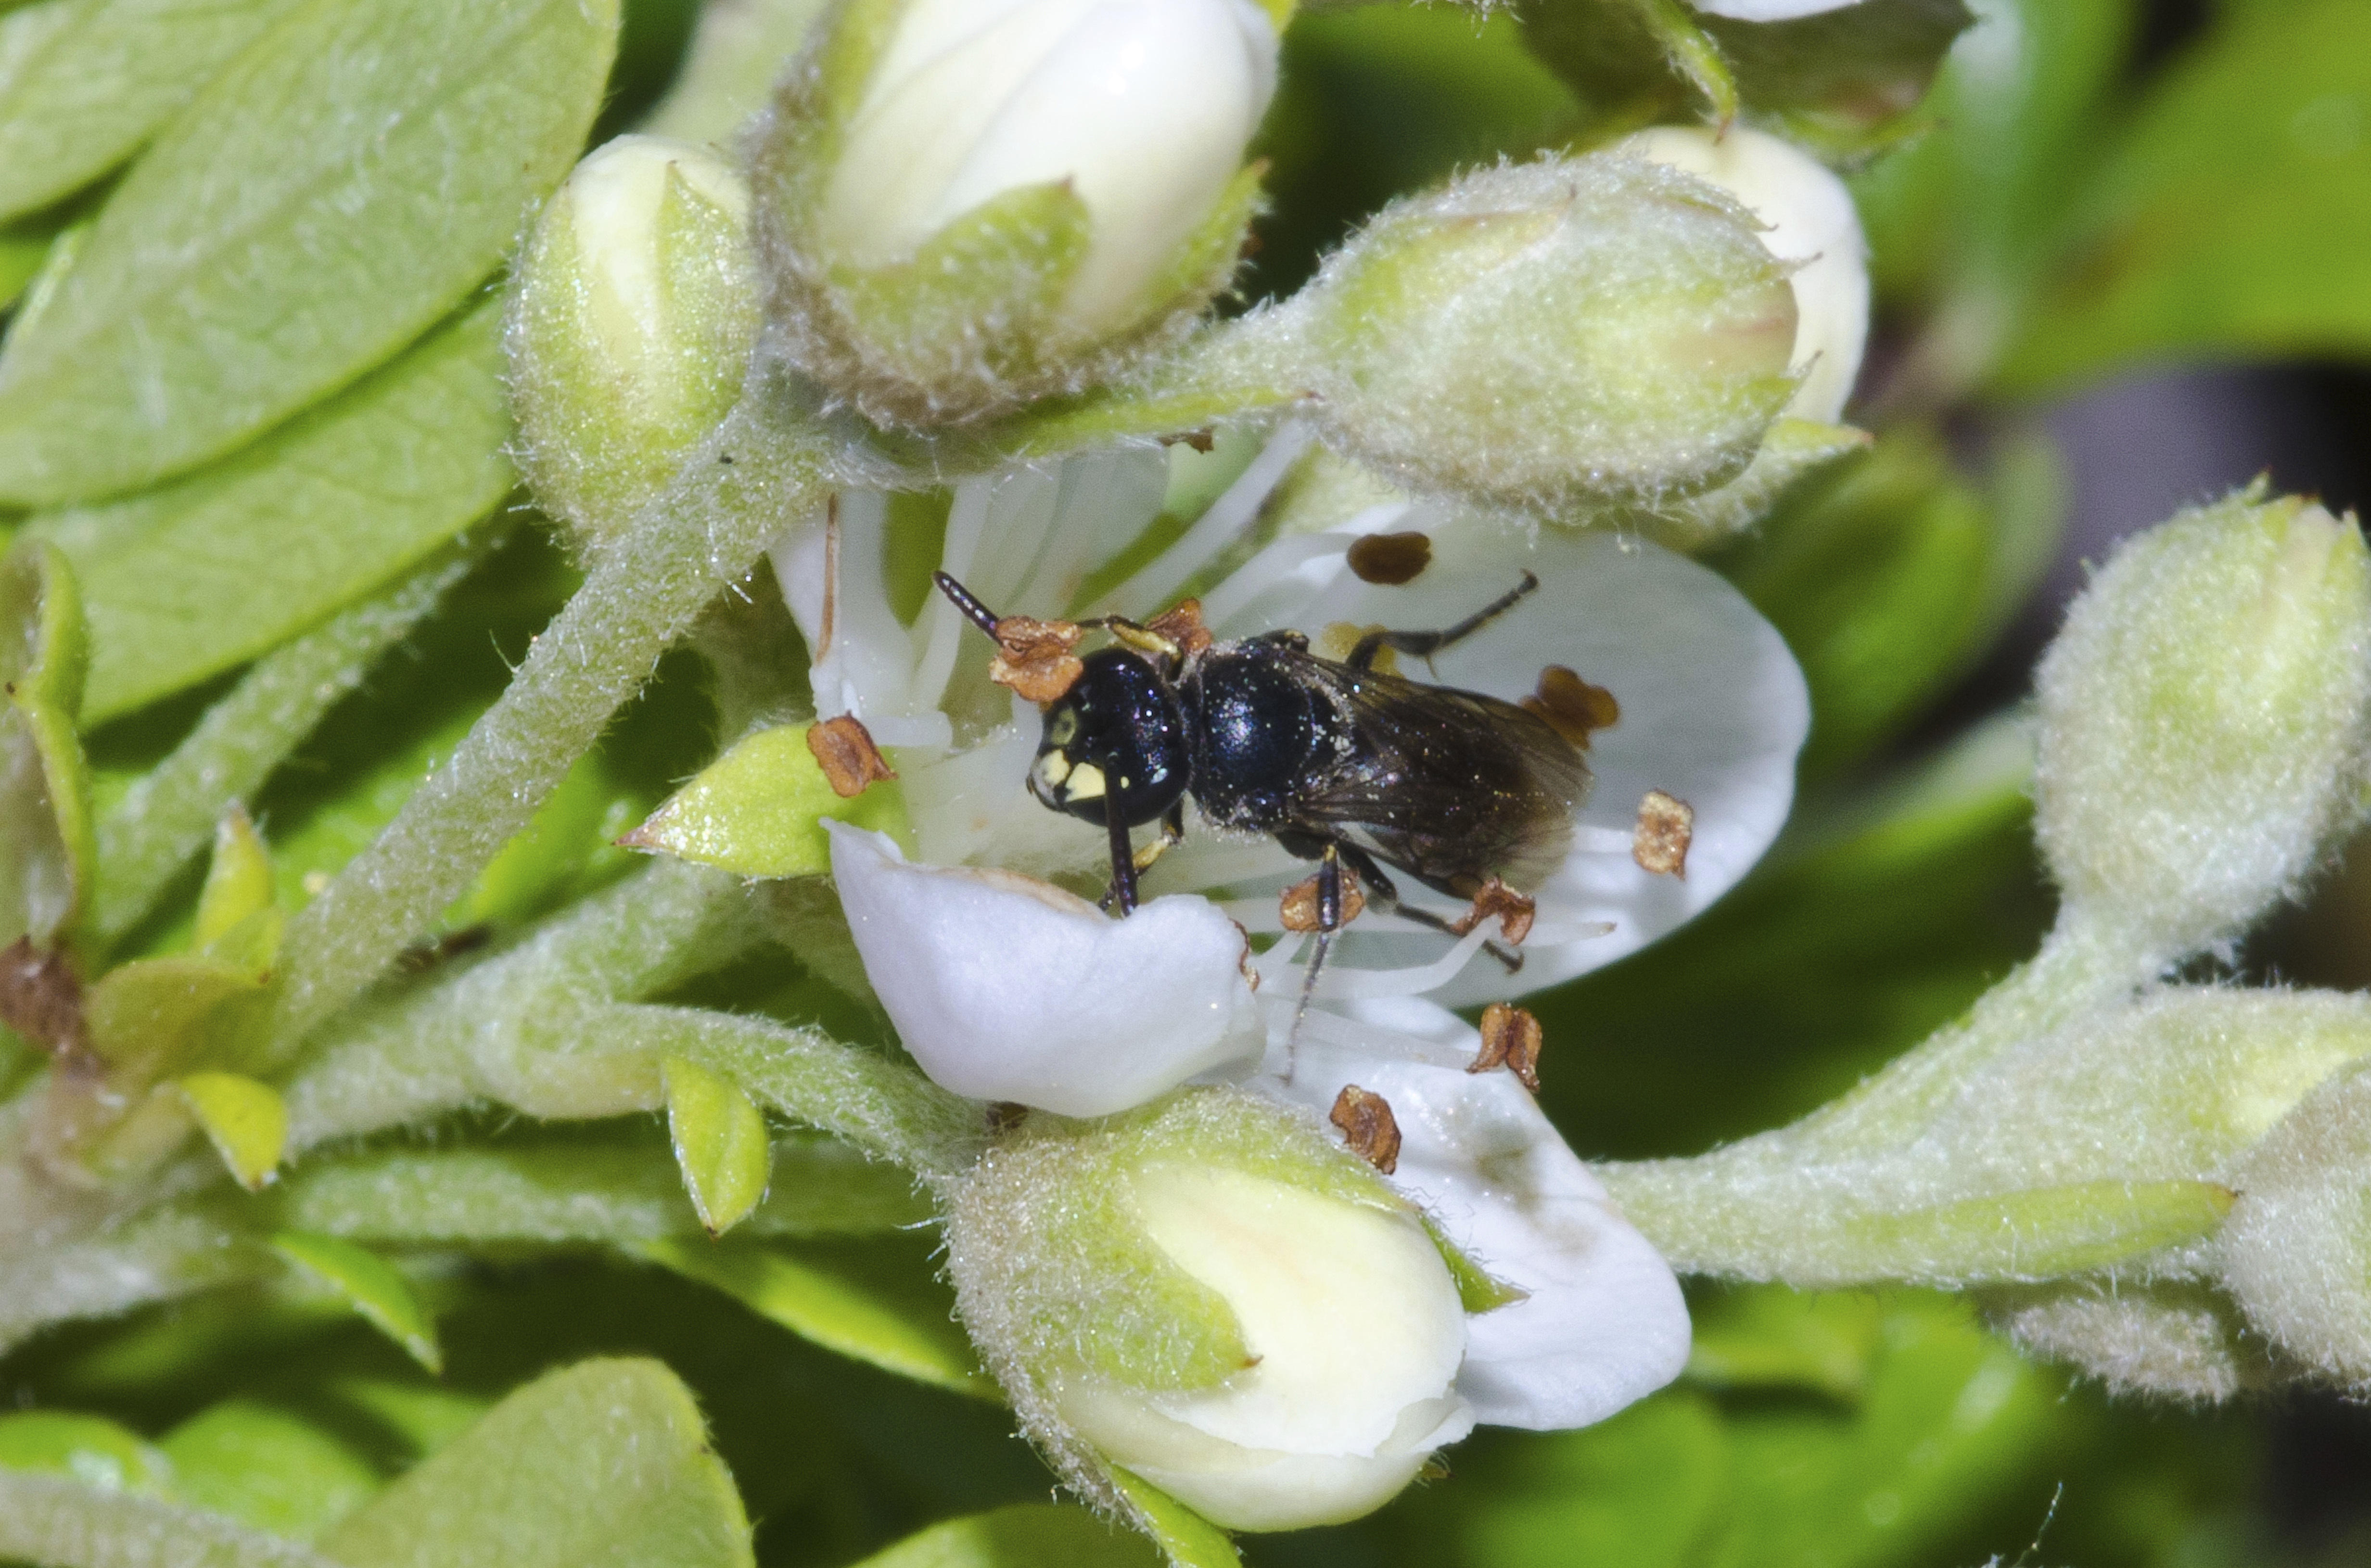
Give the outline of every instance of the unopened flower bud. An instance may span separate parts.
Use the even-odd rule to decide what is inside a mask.
[[[2359,1388],[2371,1386],[2371,1068],[2357,1066],[2319,1088],[2274,1128],[2234,1179],[2240,1194],[2222,1232],[2226,1286],[2242,1305],[2252,1325],[2281,1350],[2338,1381]]]
[[[1470,1429],[1473,1414],[1452,1388],[1467,1344],[1459,1286],[1420,1216],[1367,1169],[1290,1113],[1247,1095],[1217,1090],[1182,1095],[1158,1109],[1084,1134],[1025,1131],[987,1155],[954,1203],[947,1237],[964,1318],[1041,1440],[1092,1490],[1099,1469],[1087,1449],[1159,1486],[1228,1528],[1282,1529],[1347,1520],[1381,1505],[1412,1480],[1431,1451]]]
[[[506,335],[522,465],[542,507],[573,526],[582,543],[597,545],[669,482],[690,450],[729,412],[741,388],[757,325],[755,269],[746,234],[747,191],[740,177],[712,151],[655,137],[627,134],[607,144],[581,162],[546,208],[520,259]]]
[[[758,151],[770,306],[786,324],[802,366],[875,420],[931,425],[996,412],[1035,397],[1080,389],[1115,372],[1128,351],[1183,329],[1232,275],[1258,187],[1243,156],[1274,89],[1278,40],[1269,12],[1251,0],[852,0],[783,84]]]
[[[1602,155],[1476,171],[1437,192],[1394,203],[1353,238],[1290,309],[1335,439],[1415,489],[1459,492],[1547,513],[1694,493],[1740,474],[1796,389],[1787,369],[1796,334],[1796,304],[1784,270],[1759,240],[1755,218],[1724,192],[1683,174],[1630,157]]]
[[[2166,961],[2237,935],[2274,900],[2291,893],[2360,814],[2366,743],[2371,741],[2371,560],[2357,527],[2295,497],[2265,500],[2256,490],[2184,513],[2123,545],[2075,606],[2038,674],[2042,725],[2036,787],[2037,833],[2073,915],[2120,932]]]
[[[1870,296],[1866,242],[1852,197],[1843,181],[1815,159],[1779,137],[1737,125],[1721,133],[1704,128],[1667,126],[1638,133],[1615,150],[1683,170],[1728,190],[1766,225],[1760,237],[1775,258],[1795,268],[1790,276],[1798,317],[1791,364],[1800,382],[1785,412],[1792,418],[1831,424],[1839,419],[1857,376],[1868,333]]]

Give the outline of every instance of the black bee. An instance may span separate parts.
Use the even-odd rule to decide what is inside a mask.
[[[1576,747],[1539,715],[1491,696],[1413,682],[1371,667],[1382,649],[1427,658],[1475,630],[1539,586],[1528,571],[1518,587],[1448,629],[1422,632],[1369,631],[1339,663],[1311,653],[1305,635],[1290,629],[1223,643],[1113,617],[1089,623],[1110,629],[1116,644],[1085,655],[1077,679],[1045,709],[1043,732],[1028,787],[1043,804],[1107,827],[1112,883],[1104,902],[1126,914],[1137,905],[1137,873],[1183,835],[1183,801],[1190,794],[1209,824],[1223,830],[1268,834],[1294,856],[1317,862],[1315,925],[1322,941],[1344,923],[1343,866],[1358,874],[1371,902],[1392,908],[1399,897],[1383,863],[1447,895],[1474,900],[1495,878],[1518,893],[1532,890],[1563,860],[1591,777]],[[936,583],[976,625],[996,637],[1000,618],[943,572]],[[1162,837],[1142,853],[1133,849],[1129,830],[1160,821]],[[1462,931],[1427,911],[1401,906],[1400,914],[1440,930]]]

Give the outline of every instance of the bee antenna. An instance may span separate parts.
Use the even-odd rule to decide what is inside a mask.
[[[936,587],[973,623],[992,637],[996,636],[1000,617],[948,573],[942,571],[933,573]]]

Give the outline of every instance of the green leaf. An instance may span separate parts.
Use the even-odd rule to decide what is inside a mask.
[[[722,1075],[682,1057],[668,1057],[661,1066],[670,1134],[682,1177],[705,1230],[713,1238],[745,1218],[763,1197],[772,1164],[763,1115],[740,1089]]]
[[[196,917],[195,937],[201,947],[214,942],[247,919],[273,906],[273,881],[270,856],[243,807],[234,806],[218,823],[208,872],[202,888]]]
[[[547,1376],[503,1401],[468,1431],[410,1472],[326,1537],[323,1549],[347,1568],[572,1568],[589,1563],[633,1564],[637,1568],[737,1568],[753,1562],[747,1522],[727,1471],[708,1443],[699,1411],[677,1377],[654,1361],[595,1360]]]
[[[158,1446],[171,1464],[171,1493],[179,1500],[255,1528],[301,1540],[310,1540],[356,1508],[381,1487],[380,1473],[353,1441],[290,1409],[254,1398],[236,1397],[208,1407],[162,1436]]]
[[[1707,1306],[1693,1305],[1694,1332],[1687,1376],[1698,1384],[1716,1389],[1804,1389],[1841,1400],[1857,1400],[1866,1390],[1884,1315],[1876,1296],[1799,1292],[1775,1286],[1725,1290]]]
[[[286,1145],[287,1109],[274,1089],[252,1078],[226,1072],[199,1072],[179,1078],[176,1088],[238,1183],[251,1193],[259,1191],[272,1180]]]
[[[902,793],[876,783],[851,800],[836,793],[806,742],[812,725],[785,725],[759,732],[738,744],[666,801],[653,816],[622,841],[632,847],[658,850],[749,877],[773,878],[826,873],[830,869],[829,840],[821,822],[834,818],[901,836],[906,827]]]
[[[1241,1559],[1225,1532],[1177,1499],[1124,1469],[1114,1467],[1109,1473],[1122,1493],[1139,1513],[1157,1545],[1176,1568],[1238,1568]]]
[[[2136,360],[2173,356],[2360,357],[2371,347],[2371,12],[2353,0],[2318,0],[2233,16],[2153,85],[2095,184],[2085,194],[2083,229],[2059,252],[2039,301],[2022,323],[2000,375],[2005,389],[2026,395],[2098,377]]]
[[[381,1148],[332,1159],[310,1159],[288,1175],[280,1196],[282,1219],[292,1227],[366,1242],[399,1244],[607,1241],[623,1244],[696,1233],[699,1222],[663,1143],[647,1136],[624,1137],[606,1128],[600,1136],[573,1136],[486,1147]],[[793,1236],[862,1235],[907,1229],[928,1222],[932,1212],[899,1167],[865,1159],[844,1143],[800,1132],[781,1137],[773,1150],[770,1191],[746,1224],[754,1234]]]
[[[297,1543],[247,1529],[209,1514],[175,1506],[151,1498],[105,1492],[56,1477],[0,1472],[0,1558],[53,1568],[342,1568]]]
[[[0,314],[14,305],[44,269],[60,232],[53,226],[37,219],[17,225],[0,227]]]
[[[111,969],[86,992],[85,1015],[90,1045],[124,1083],[145,1083],[202,1066],[237,1066],[246,1055],[251,1031],[268,999],[268,977],[249,965],[210,956],[182,954],[135,961]]]
[[[451,310],[492,271],[516,235],[530,204],[552,188],[576,156],[601,94],[617,28],[616,0],[425,0],[394,8],[367,0],[313,0],[214,81],[127,176],[99,213],[73,267],[38,318],[21,323],[0,355],[0,497],[37,506],[93,499],[153,482],[226,452],[381,363]]]
[[[0,219],[39,208],[84,186],[124,160],[292,6],[289,0],[44,0],[0,17]]]
[[[52,1472],[107,1492],[159,1493],[171,1471],[168,1458],[132,1431],[101,1417],[52,1411],[22,1411],[0,1416],[0,1469]]]
[[[635,1250],[645,1258],[730,1295],[758,1314],[821,1346],[910,1378],[990,1401],[1000,1397],[993,1381],[978,1370],[976,1355],[952,1319],[952,1295],[928,1275],[919,1260],[900,1256],[885,1244],[792,1250],[746,1241],[714,1242],[688,1239],[657,1240]]]
[[[937,1524],[863,1560],[856,1568],[1157,1568],[1162,1555],[1141,1538],[1126,1533],[1082,1509],[1046,1504],[1021,1504]]]
[[[85,721],[97,724],[259,656],[418,564],[498,502],[514,481],[502,450],[510,430],[500,376],[499,302],[485,300],[368,379],[226,461],[161,488],[108,504],[45,513],[28,526],[62,548],[83,582],[94,651]]]
[[[1974,20],[1964,0],[1861,0],[1856,4],[1780,22],[1756,23],[1706,14],[1700,21],[1733,73],[1747,111],[1826,157],[1846,157],[1883,145],[1916,123],[1914,115],[1952,42]]]
[[[433,1320],[407,1280],[393,1265],[364,1248],[336,1238],[285,1230],[272,1237],[272,1250],[340,1297],[361,1316],[433,1373],[443,1364]]]
[[[85,643],[83,618],[73,573],[59,551],[37,542],[21,540],[0,559],[0,947],[23,937],[48,945],[74,921],[88,896],[94,851],[87,772],[75,724],[82,695]]]

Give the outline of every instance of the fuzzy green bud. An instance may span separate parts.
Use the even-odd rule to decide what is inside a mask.
[[[711,150],[655,137],[628,134],[609,142],[582,161],[547,206],[520,259],[505,333],[521,463],[542,507],[573,527],[581,544],[597,547],[673,478],[688,453],[731,409],[742,386],[758,323],[755,268],[747,239],[747,187],[733,168]]]
[[[1434,1448],[1465,1433],[1473,1415],[1452,1387],[1466,1348],[1465,1319],[1455,1277],[1420,1216],[1367,1169],[1289,1111],[1239,1092],[1185,1093],[1152,1110],[1081,1128],[1041,1117],[989,1153],[954,1198],[947,1239],[964,1320],[1035,1435],[1083,1489],[1116,1502],[1105,1465],[1123,1466],[1230,1528],[1280,1529],[1352,1519],[1382,1505],[1411,1481]]]
[[[2241,1194],[2223,1232],[2226,1285],[2245,1309],[2251,1324],[2284,1352],[2334,1379],[2359,1389],[2371,1387],[2371,1067],[2358,1067],[2325,1084],[2272,1131],[2237,1178]]]
[[[868,416],[885,423],[929,427],[1009,410],[1034,398],[1080,391],[1117,373],[1136,353],[1178,336],[1231,278],[1259,190],[1243,153],[1275,88],[1277,9],[1243,0],[850,0],[782,83],[757,144],[757,179],[769,307],[801,367]]]
[[[2371,744],[2371,557],[2356,526],[2296,497],[2266,501],[2253,490],[2184,514],[2123,545],[2075,606],[2038,674],[2041,725],[2036,793],[2037,833],[2074,917],[2119,933],[2166,961],[2234,937],[2313,869],[2361,814],[2366,746]]]
[[[1697,493],[1742,473],[1797,386],[1788,372],[1798,311],[1785,267],[1763,246],[1754,216],[1727,193],[1677,170],[1623,156],[1599,155],[1484,170],[1386,209],[1332,259],[1290,309],[1334,439],[1415,490],[1462,493],[1551,515]]]

